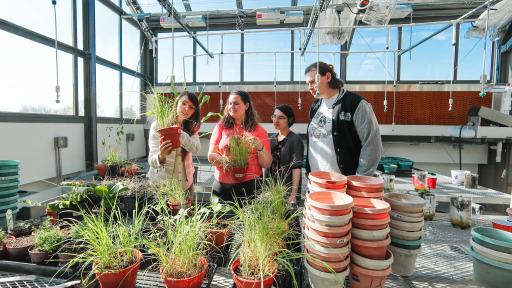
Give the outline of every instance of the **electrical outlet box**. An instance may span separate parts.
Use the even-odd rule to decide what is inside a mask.
[[[133,141],[135,140],[135,136],[134,133],[126,133],[126,141]]]
[[[54,146],[58,148],[67,148],[68,146],[68,138],[64,136],[59,136],[61,137],[54,137]]]

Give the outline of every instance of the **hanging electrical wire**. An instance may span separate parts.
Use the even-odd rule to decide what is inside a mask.
[[[277,89],[276,91],[277,85],[277,55],[278,54],[274,53],[274,88],[273,86],[274,92],[274,108],[277,107]]]
[[[225,35],[221,35],[221,46],[219,58],[219,86],[218,84],[220,94],[219,97],[219,105],[221,112],[223,108],[223,100],[222,87],[222,83],[223,63],[223,36]]]
[[[301,111],[302,109],[301,104],[301,87],[302,81],[300,81],[300,73],[302,73],[302,64],[304,60],[304,56],[302,56],[299,54],[299,77],[297,77],[299,84],[299,90],[297,102],[298,106],[298,110]],[[299,43],[302,43],[302,31],[300,31],[298,32],[299,36]],[[299,48],[299,52],[300,52],[301,48],[300,46]]]
[[[455,67],[453,68],[456,69],[457,65],[457,63],[455,63],[456,57],[455,53],[456,53],[455,49],[457,44],[457,23],[454,23],[452,29],[452,56],[451,54],[452,59],[451,63],[451,67]],[[455,70],[451,73],[451,77],[449,91],[449,107],[448,111],[453,111],[453,83],[455,76]]]
[[[171,75],[171,79],[170,77],[171,84],[175,83],[175,73],[174,75],[175,69],[174,70],[175,66],[175,36],[174,26],[173,24],[171,28],[172,40],[172,47],[171,56],[172,60]],[[171,15],[172,17],[173,20],[174,18],[174,13],[175,9],[172,9]],[[171,6],[174,7],[174,0],[171,0]]]
[[[56,0],[52,0],[53,7],[54,13],[54,25],[55,37],[54,41],[55,53],[56,76],[56,84],[55,88],[56,96],[55,102],[60,104],[60,95],[59,74],[58,55],[58,51],[57,22],[57,15],[56,8],[57,2]]]
[[[320,41],[319,43],[320,37],[320,33],[317,31],[316,30],[317,36],[317,65],[315,79],[315,90],[316,88],[315,96],[316,98],[320,98],[319,84],[320,80],[319,61],[320,63]]]
[[[488,1],[487,4],[487,15],[485,28],[484,39],[483,60],[482,69],[482,73],[480,81],[481,83],[481,90],[479,94],[480,97],[484,97],[486,94],[484,90],[485,86],[487,82],[487,76],[485,72],[486,70],[486,64],[487,46],[488,30],[490,11],[490,2],[492,1]]]
[[[394,66],[393,93],[393,108],[392,121],[392,125],[395,125],[395,121],[396,103],[396,94],[397,82],[398,66],[398,62],[397,64],[398,58],[396,51],[394,54]]]
[[[383,102],[384,108],[384,112],[387,112],[388,106],[387,97],[388,77],[388,53],[386,53],[385,57],[385,72],[386,70],[385,81],[384,100],[384,104]],[[386,40],[386,44],[385,48],[387,52],[389,50],[390,42],[390,29],[388,26],[387,31]]]

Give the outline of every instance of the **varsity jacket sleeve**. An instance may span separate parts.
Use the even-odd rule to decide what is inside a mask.
[[[354,114],[353,119],[355,127],[362,145],[361,153],[360,154],[358,168],[356,172],[357,175],[363,175],[372,176],[377,168],[383,150],[382,145],[378,122],[370,104],[366,101],[363,100],[357,108]]]

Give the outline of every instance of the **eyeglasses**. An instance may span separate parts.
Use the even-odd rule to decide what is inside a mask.
[[[288,117],[284,116],[271,115],[271,119],[274,120],[286,120],[287,118]]]

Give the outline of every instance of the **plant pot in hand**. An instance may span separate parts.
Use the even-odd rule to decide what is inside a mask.
[[[173,149],[178,148],[181,146],[180,140],[181,132],[181,127],[179,126],[170,126],[172,127],[162,128],[157,130],[157,132],[161,135],[160,142],[161,143],[162,143],[167,140],[171,141]]]
[[[231,272],[233,276],[233,278],[237,288],[268,288],[272,287],[273,284],[275,279],[276,273],[273,274],[273,275],[263,279],[264,280],[258,279],[245,279],[238,275],[239,273],[240,260],[238,257],[231,265]]]
[[[13,239],[7,243],[6,248],[7,246],[7,251],[10,259],[17,260],[25,260],[28,255],[29,246],[30,248],[34,243],[34,236],[32,235],[27,235],[29,236],[25,236]]]
[[[163,275],[163,270],[164,269],[160,268],[160,273],[164,283],[166,287],[171,288],[200,288],[205,277],[208,269],[208,261],[202,257],[200,261],[204,268],[197,274],[187,278],[178,279],[172,278],[167,277]]]
[[[32,247],[28,250],[31,261],[34,264],[43,264],[48,257],[49,255],[47,252],[41,251],[36,248]]]
[[[136,261],[127,267],[117,271],[109,272],[100,272],[95,269],[96,265],[93,263],[93,268],[95,271],[96,277],[100,283],[102,288],[116,288],[120,287],[127,288],[136,288],[136,283],[137,275],[142,258],[142,255],[140,251],[133,249],[134,256],[136,257]]]

